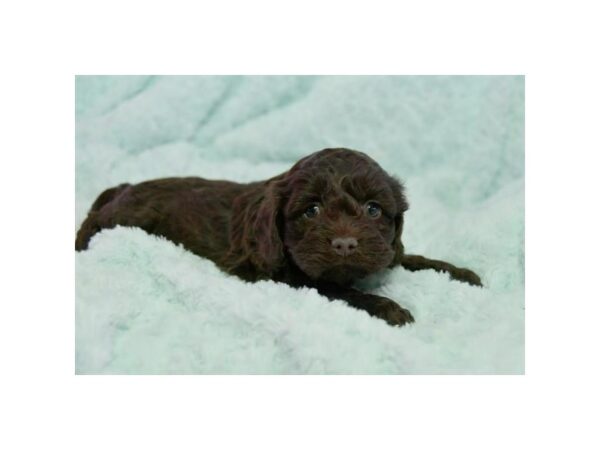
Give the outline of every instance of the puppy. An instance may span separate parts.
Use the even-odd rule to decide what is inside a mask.
[[[388,298],[361,292],[351,287],[354,281],[387,268],[399,265],[411,271],[430,269],[447,272],[454,279],[481,287],[480,278],[472,271],[441,261],[405,254],[401,239],[404,212],[409,208],[401,184],[364,153],[342,148],[334,148],[316,152],[298,161],[289,171],[265,181],[242,184],[226,181],[213,181],[195,177],[162,179],[143,182],[135,185],[123,184],[105,191],[97,198],[76,236],[76,250],[85,250],[92,236],[100,230],[118,225],[138,227],[149,233],[165,237],[202,257],[210,259],[224,271],[249,281],[270,279],[291,285],[312,287],[330,299],[339,299],[393,325],[402,325],[415,321],[410,312]]]

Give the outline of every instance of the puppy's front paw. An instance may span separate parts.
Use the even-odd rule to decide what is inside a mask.
[[[389,324],[393,326],[402,326],[408,323],[412,323],[415,321],[412,315],[409,310],[403,308],[393,301],[389,300],[389,301],[384,302],[378,307],[375,315],[379,318],[385,320]]]
[[[456,268],[450,272],[451,278],[459,281],[467,283],[474,286],[478,286],[482,287],[481,279],[476,273],[468,269],[462,268]]]

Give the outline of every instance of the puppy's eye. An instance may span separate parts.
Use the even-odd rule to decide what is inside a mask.
[[[375,202],[369,202],[365,205],[365,209],[368,215],[372,218],[377,218],[381,216],[382,210],[381,206]]]
[[[320,210],[318,205],[314,204],[312,205],[311,205],[305,210],[304,215],[305,217],[310,218],[316,217],[319,214]]]

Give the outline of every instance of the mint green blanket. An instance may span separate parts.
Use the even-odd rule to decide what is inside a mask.
[[[412,311],[417,323],[401,328],[393,328],[337,301],[330,302],[310,289],[299,290],[272,282],[249,284],[220,272],[213,263],[138,229],[118,228],[95,235],[88,251],[76,254],[76,372],[118,374],[433,374],[524,373],[524,77],[76,77],[76,228],[95,198],[106,187],[160,177],[190,175],[238,181],[260,180],[287,170],[298,158],[326,147],[348,147],[364,151],[405,182],[410,206],[406,218],[404,241],[408,253],[419,253],[473,269],[483,277],[484,289],[449,280],[448,276],[430,271],[411,273],[399,267],[363,281],[363,287],[396,300]]]

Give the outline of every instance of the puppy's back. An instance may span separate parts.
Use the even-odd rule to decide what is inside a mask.
[[[100,194],[93,204],[85,220],[77,233],[75,247],[77,251],[87,249],[90,239],[102,229],[113,228],[118,225],[143,228],[148,233],[160,235],[182,244],[198,254],[207,252],[200,250],[206,247],[203,243],[198,242],[201,237],[211,235],[214,242],[211,247],[218,246],[227,239],[221,234],[228,233],[231,206],[233,199],[243,191],[246,185],[220,180],[209,180],[197,177],[183,177],[181,178],[166,178],[147,181],[134,185],[125,183],[106,190]]]

